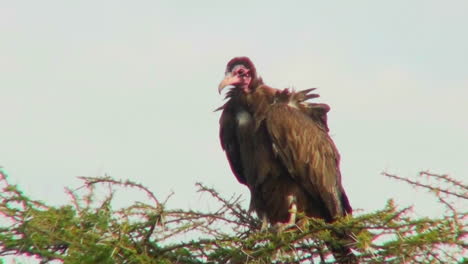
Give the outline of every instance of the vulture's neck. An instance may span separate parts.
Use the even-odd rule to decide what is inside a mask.
[[[252,119],[246,119],[247,115],[255,120],[254,128],[258,128],[260,124],[263,120],[268,109],[270,105],[274,104],[275,97],[277,90],[268,86],[264,85],[260,85],[252,89],[248,92],[244,92],[243,90],[234,88],[228,95],[230,99],[228,103],[230,107],[235,113],[238,120],[239,124],[247,124],[243,121],[249,121]]]
[[[265,85],[260,85],[247,91],[248,92],[238,88],[234,88],[227,93],[227,97],[232,106],[237,106],[248,109],[254,112],[256,108],[264,104],[269,104],[273,103],[275,95],[277,91],[276,89],[269,87]]]

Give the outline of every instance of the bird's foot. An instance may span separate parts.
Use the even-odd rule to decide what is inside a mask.
[[[297,227],[296,223],[297,207],[296,205],[292,200],[291,203],[289,211],[289,221],[284,223],[276,223],[273,228],[277,233],[280,233],[288,229]]]
[[[262,224],[260,230],[260,232],[264,232],[268,231],[269,225],[268,220],[266,216],[262,216]]]
[[[291,223],[287,222],[288,223],[276,223],[273,227],[272,225],[271,231],[276,233],[280,233],[284,232],[289,229],[295,228],[296,226],[296,224],[295,223]]]

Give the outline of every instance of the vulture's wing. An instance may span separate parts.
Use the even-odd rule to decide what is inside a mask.
[[[339,154],[332,140],[329,136],[326,129],[326,122],[323,118],[323,113],[319,112],[315,115],[311,116],[311,112],[305,112],[286,103],[276,103],[271,106],[265,117],[266,126],[272,141],[273,149],[288,170],[292,177],[313,196],[321,198],[329,212],[332,218],[339,217],[351,212],[351,208],[341,185],[341,178],[339,168]]]
[[[283,102],[285,98],[287,102],[295,102],[296,106],[304,113],[309,116],[312,120],[327,132],[329,131],[327,123],[327,114],[330,110],[330,108],[327,104],[306,102],[307,100],[319,97],[319,94],[310,93],[317,89],[316,88],[313,88],[291,93],[287,89],[283,90],[279,96],[279,97],[283,97]]]
[[[311,103],[307,103],[304,107],[307,114],[307,115],[327,132],[329,131],[328,125],[327,122],[327,114],[330,109],[330,108],[327,104]]]
[[[243,175],[244,171],[242,165],[238,140],[236,133],[237,129],[237,122],[234,116],[230,111],[224,110],[221,116],[220,121],[220,139],[222,147],[225,151],[230,165],[231,169],[239,182],[243,184],[247,184],[245,176]]]

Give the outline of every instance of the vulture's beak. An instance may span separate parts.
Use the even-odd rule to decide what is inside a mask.
[[[221,95],[222,90],[226,87],[230,85],[235,85],[239,83],[240,81],[239,77],[236,75],[231,74],[233,73],[227,73],[225,77],[220,83],[218,87],[218,91]]]

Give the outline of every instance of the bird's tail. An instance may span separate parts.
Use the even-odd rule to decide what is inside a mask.
[[[336,241],[328,242],[327,245],[332,253],[337,263],[344,264],[358,264],[359,261],[355,254],[351,251],[352,246],[356,241],[351,234],[349,234],[342,232],[334,231],[333,236]]]

